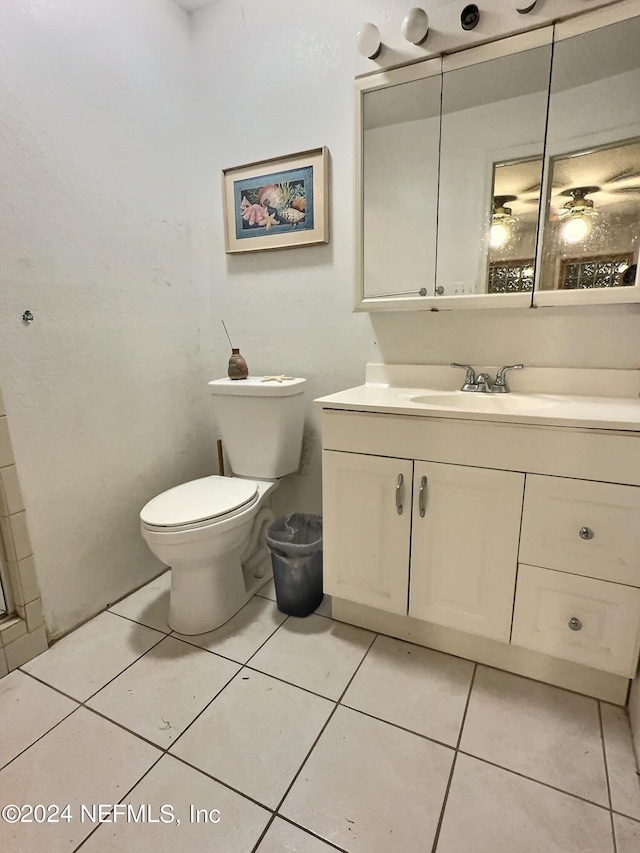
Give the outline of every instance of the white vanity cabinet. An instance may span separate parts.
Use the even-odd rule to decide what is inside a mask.
[[[323,451],[323,527],[331,532],[324,542],[324,590],[332,595],[393,613],[407,614],[407,604],[411,522],[412,461],[408,460],[330,451]]]
[[[364,387],[316,401],[323,406],[324,585],[333,598],[334,618],[625,704],[628,681],[636,675],[640,641],[640,430],[555,425],[550,417],[538,422],[489,420],[478,408],[471,417],[433,410],[431,416],[403,401],[417,395]],[[373,400],[380,400],[382,411],[372,410]]]
[[[635,674],[640,634],[640,487],[544,476],[527,475],[517,588],[511,643],[611,672],[631,677]]]
[[[520,473],[429,462],[415,462],[409,598],[409,616],[505,642],[509,641],[516,575],[518,539],[525,476]]]
[[[324,530],[328,531],[324,546],[324,586],[326,593],[386,611],[409,616],[499,640],[509,642],[516,574],[519,526],[525,477],[519,473],[325,450],[323,456]]]

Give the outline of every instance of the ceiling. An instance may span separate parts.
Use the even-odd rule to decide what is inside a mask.
[[[212,5],[219,0],[174,0],[175,3],[187,12],[194,12]]]

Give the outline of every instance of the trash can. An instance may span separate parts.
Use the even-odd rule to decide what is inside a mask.
[[[282,612],[297,617],[304,617],[316,610],[323,598],[322,566],[323,567],[322,515],[295,513],[277,519],[267,529],[265,536],[271,555],[278,610]]]

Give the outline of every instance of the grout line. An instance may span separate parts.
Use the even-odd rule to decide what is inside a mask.
[[[467,751],[460,749],[459,753],[501,770],[555,791],[606,811],[610,810],[608,806],[588,799],[582,796],[564,789],[562,789],[549,783],[523,773]]]
[[[285,679],[274,675],[268,672],[260,670],[247,664],[244,666],[250,671],[273,679],[281,683],[294,687],[299,690],[303,691],[315,697],[334,703],[338,701],[337,699],[316,692],[308,688],[303,687],[293,682],[288,681]]]
[[[9,760],[4,765],[0,766],[0,772],[4,771],[11,763],[17,759],[33,746],[56,728],[63,722],[76,712],[80,706],[80,705],[74,708],[62,718],[59,720],[46,731],[44,732]]]
[[[462,717],[449,777],[446,788],[436,830],[434,835],[431,853],[436,853],[436,849],[439,842],[442,827],[446,808],[451,787],[455,768],[460,749],[461,740],[470,702],[472,692],[478,667],[476,663],[471,678],[466,702]]]
[[[383,718],[341,702],[341,706],[350,710],[356,713],[378,721],[395,728],[439,746],[452,750],[456,750],[456,746],[437,739],[416,731],[412,730],[392,721]]]
[[[164,757],[162,753],[153,763],[118,801],[118,803],[122,803],[140,783],[155,767],[162,759]],[[81,841],[79,845],[73,848],[73,853],[81,849],[90,837],[94,835],[99,830],[103,824],[98,822],[92,831]]]
[[[599,726],[606,781],[612,835],[613,843],[613,853],[617,853],[617,845],[613,812],[611,790],[608,766],[602,709],[599,699],[597,703]]]
[[[315,832],[289,818],[279,814],[276,816],[281,820],[301,830],[306,834],[310,835],[323,843],[332,849],[334,849],[343,853],[350,853],[347,849],[339,846],[333,842],[319,835]]]
[[[168,631],[155,627],[150,626],[147,624],[133,618],[116,612],[109,609],[102,612],[118,617],[141,627],[161,633],[166,636],[169,636],[173,633],[170,627]]]
[[[276,817],[279,816],[279,811],[289,793],[299,777],[303,769],[334,716],[343,698],[361,667],[366,659],[377,637],[377,633],[373,633],[372,638],[360,662],[349,679],[345,687],[337,701],[333,700],[328,701],[335,701],[334,707],[311,746],[286,790],[275,809],[271,820],[268,822],[261,835],[252,849],[251,853],[255,853]]]
[[[640,824],[640,816],[632,816],[623,812],[621,812],[615,809],[612,809],[612,813],[619,816],[623,817],[633,822]]]
[[[200,767],[192,763],[186,759],[170,752],[165,752],[167,756],[173,758],[211,780],[265,810],[273,814],[273,808],[265,803],[258,800],[246,793],[217,777]]]

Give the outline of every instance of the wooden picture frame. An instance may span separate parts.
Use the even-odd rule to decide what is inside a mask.
[[[227,254],[305,246],[329,242],[328,148],[323,147],[223,170],[222,181],[225,234],[225,250]]]

